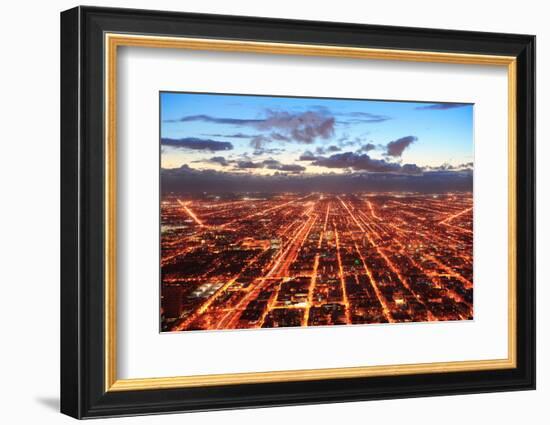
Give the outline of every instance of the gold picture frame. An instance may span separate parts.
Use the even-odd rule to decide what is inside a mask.
[[[105,365],[105,391],[128,391],[275,382],[403,375],[426,373],[477,371],[516,368],[516,362],[516,183],[516,57],[508,56],[363,48],[225,40],[105,33],[105,72],[106,76],[105,95],[106,126],[105,131],[106,170],[105,201],[106,206],[105,261],[106,266],[105,283]],[[508,256],[508,358],[502,359],[355,367],[226,374],[192,376],[158,377],[135,379],[118,379],[116,372],[116,219],[116,143],[117,52],[119,47],[141,47],[270,54],[336,57],[363,60],[383,60],[495,66],[506,67],[508,75]]]

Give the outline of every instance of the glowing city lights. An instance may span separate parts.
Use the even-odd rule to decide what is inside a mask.
[[[343,325],[379,323],[466,320],[473,319],[473,283],[472,252],[473,202],[471,193],[424,194],[401,193],[309,194],[280,193],[276,194],[208,194],[189,196],[166,194],[161,205],[161,296],[162,331],[173,331]]]

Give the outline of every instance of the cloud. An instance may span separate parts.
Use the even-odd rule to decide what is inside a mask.
[[[306,170],[306,168],[298,164],[284,164],[277,160],[271,158],[266,160],[258,162],[248,161],[240,161],[236,163],[236,168],[241,169],[256,169],[263,168],[285,172],[296,173],[300,173]]]
[[[384,160],[371,159],[367,154],[356,154],[352,152],[346,152],[344,153],[336,154],[326,158],[318,158],[311,164],[328,168],[333,168],[342,169],[347,168],[355,170],[361,170],[375,172],[397,172],[400,168],[400,164],[390,163]]]
[[[473,170],[473,166],[474,166],[473,162],[466,162],[468,163],[463,163],[456,165],[452,165],[448,163],[445,163],[439,166],[433,167],[425,167],[428,169],[432,171],[454,171]]]
[[[421,110],[445,110],[459,108],[467,106],[470,106],[470,104],[460,103],[435,103],[430,105],[420,106],[419,106],[414,109]]]
[[[249,139],[254,137],[257,135],[252,135],[240,133],[237,133],[233,134],[204,134],[205,136],[212,137],[217,137],[232,138],[245,139]]]
[[[319,158],[310,151],[306,151],[302,153],[298,159],[298,160],[303,161],[313,161]]]
[[[278,130],[278,135],[283,135],[293,140],[307,144],[311,144],[318,138],[327,139],[333,136],[335,119],[331,116],[321,113],[313,111],[309,111],[301,113],[292,113],[284,111],[276,111],[268,110],[266,119],[259,124],[258,128],[267,130],[268,129]]]
[[[360,145],[364,144],[368,140],[367,136],[371,133],[369,132],[364,132],[361,136],[351,137],[347,134],[345,134],[338,139],[337,141],[337,145],[342,148],[343,148],[356,145]]]
[[[342,150],[339,146],[333,145],[326,147],[322,147],[320,146],[315,149],[316,154],[321,155],[323,155],[327,153],[331,153],[338,152]]]
[[[303,173],[284,173],[276,172],[271,175],[267,175],[256,173],[243,173],[212,170],[203,170],[193,169],[185,165],[180,168],[172,169],[161,169],[161,189],[163,193],[199,193],[203,192],[216,193],[232,193],[255,192],[270,193],[293,192],[297,193],[312,192],[319,192],[340,193],[344,190],[349,193],[370,191],[374,192],[403,191],[410,191],[428,193],[446,193],[450,191],[466,191],[471,192],[473,187],[473,175],[471,171],[426,171],[421,174],[375,173],[364,172],[348,173],[329,173],[312,175]]]
[[[354,141],[350,140],[349,135],[346,133],[344,134],[338,138],[337,143],[341,146],[346,146],[354,143]]]
[[[292,140],[291,138],[282,134],[275,132],[270,133],[272,134],[247,134],[238,132],[240,133],[228,134],[215,133],[213,134],[203,134],[204,136],[215,137],[231,138],[242,139],[250,139],[250,145],[256,149],[256,150],[260,150],[261,147],[267,143],[275,141],[283,142],[287,142]]]
[[[256,147],[252,154],[256,156],[267,154],[278,154],[282,152],[284,150],[277,148],[272,148],[258,147],[257,149]]]
[[[422,174],[423,172],[422,168],[419,167],[415,164],[405,164],[401,166],[401,173],[411,175],[415,175]]]
[[[275,141],[291,141],[291,139],[287,136],[285,136],[281,134],[276,132],[272,132],[270,135],[270,138]]]
[[[315,106],[311,108],[323,114],[328,114],[339,117],[343,117],[343,120],[338,119],[338,124],[348,124],[371,123],[378,123],[393,119],[392,117],[384,115],[376,114],[362,111],[340,112],[335,113],[325,106]]]
[[[300,173],[306,170],[306,168],[298,164],[284,164],[277,160],[271,159],[263,160],[262,164],[268,169],[294,173]]]
[[[252,169],[263,168],[263,164],[259,162],[257,163],[256,163],[252,161],[238,161],[236,164],[237,168],[244,169]]]
[[[277,170],[287,172],[296,173],[300,173],[304,171],[305,171],[305,167],[302,166],[297,164],[282,164],[276,168]]]
[[[226,166],[227,166],[231,163],[224,157],[220,156],[216,156],[209,159],[208,162],[215,163],[216,163],[225,167]]]
[[[281,165],[280,161],[273,159],[270,158],[270,159],[265,160],[262,162],[263,166],[264,166],[270,169],[275,169],[280,165]]]
[[[356,151],[360,153],[363,152],[368,152],[377,148],[376,147],[373,143],[368,143],[362,146]]]
[[[254,125],[262,121],[261,119],[248,119],[226,118],[213,117],[205,114],[201,114],[199,115],[195,115],[185,116],[179,119],[164,120],[164,122],[172,123],[177,122],[192,122],[196,121],[222,124],[239,125]]]
[[[344,153],[335,154],[329,157],[321,157],[316,159],[312,164],[313,165],[329,168],[338,169],[351,169],[357,171],[365,171],[379,173],[393,173],[414,174],[418,174],[422,172],[420,168],[413,164],[406,164],[402,166],[397,163],[389,162],[383,159],[372,159],[369,155],[350,152],[346,152]]]
[[[250,146],[257,150],[261,149],[265,144],[270,142],[272,140],[268,137],[263,135],[258,135],[253,137],[250,141]]]
[[[226,134],[217,133],[211,134],[203,134],[204,136],[213,137],[231,138],[242,139],[250,139],[250,145],[256,149],[260,149],[260,147],[269,142],[278,141],[287,142],[292,140],[291,138],[282,134],[275,132],[270,133],[272,134],[249,134],[238,132],[240,133]]]
[[[251,127],[263,131],[272,131],[270,136],[262,136],[267,139],[255,142],[265,142],[265,140],[272,140],[287,141],[291,140],[307,144],[311,144],[318,138],[327,139],[333,136],[335,120],[333,116],[327,114],[321,111],[309,111],[298,113],[294,113],[283,111],[267,110],[265,118],[259,119],[246,119],[213,117],[206,114],[186,116],[176,120],[167,120],[164,122],[194,122],[194,121]]]
[[[170,138],[161,138],[161,145],[166,146],[177,148],[195,150],[218,151],[233,150],[233,145],[229,142],[222,142],[209,139],[191,138],[174,139]]]
[[[391,117],[384,115],[375,114],[367,112],[348,112],[350,113],[342,114],[353,118],[347,122],[360,123],[377,123],[387,121],[392,119]]]
[[[284,164],[276,160],[271,159],[263,161],[264,166],[269,169],[287,172],[298,173],[304,172],[306,168],[298,164]]]
[[[369,124],[381,123],[392,119],[392,117],[384,115],[380,115],[366,112],[347,112],[343,113],[334,114],[339,117],[337,123],[344,125]]]
[[[411,144],[418,140],[416,136],[408,136],[389,142],[386,146],[386,151],[385,155],[395,157],[400,157],[405,149]]]

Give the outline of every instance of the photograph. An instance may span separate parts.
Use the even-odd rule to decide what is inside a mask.
[[[159,93],[160,195],[160,331],[164,332],[384,324],[474,320],[473,236],[474,208],[473,190],[474,156],[474,104],[408,100],[352,99],[163,91]]]

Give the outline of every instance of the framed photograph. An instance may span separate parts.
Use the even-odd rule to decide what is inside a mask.
[[[61,367],[61,412],[80,418],[535,389],[535,78],[535,36],[119,9],[79,7],[61,13],[61,192],[62,196]]]

